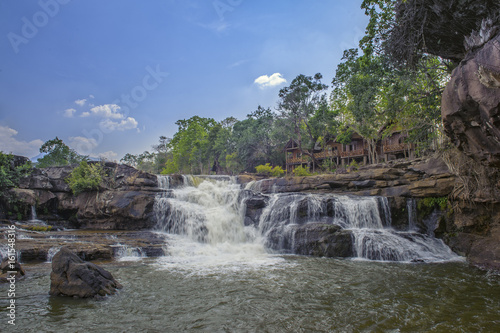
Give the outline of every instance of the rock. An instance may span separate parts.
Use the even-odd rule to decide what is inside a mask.
[[[0,282],[8,283],[10,278],[13,276],[17,279],[19,279],[25,276],[25,271],[22,266],[21,266],[17,260],[15,261],[11,264],[7,256],[6,259],[5,257],[0,265]]]
[[[82,298],[111,295],[115,293],[116,289],[121,289],[122,287],[113,277],[109,272],[98,266],[92,263],[83,261],[75,254],[63,247],[53,258],[52,265],[50,295],[57,296],[74,296]]]
[[[445,131],[455,145],[467,155],[479,162],[491,167],[500,168],[500,33],[481,48],[469,54],[452,73],[451,79],[446,87],[442,97],[442,115]],[[496,80],[496,85],[489,83],[482,79],[486,74]]]
[[[263,210],[267,205],[269,201],[269,197],[260,193],[256,193],[248,190],[245,190],[241,192],[239,201],[243,203],[246,207],[245,211],[244,224],[246,226],[252,225],[256,227],[258,226],[258,223]]]
[[[296,254],[307,255],[330,257],[353,257],[353,239],[351,231],[347,230],[343,230],[340,226],[328,224],[313,223],[310,223],[295,227],[293,242],[291,251]]]

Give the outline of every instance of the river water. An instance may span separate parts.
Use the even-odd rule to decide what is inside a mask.
[[[465,261],[451,252],[440,240],[408,230],[396,231],[392,229],[385,198],[351,198],[344,196],[322,196],[298,194],[272,194],[258,221],[253,226],[244,222],[245,197],[238,185],[231,181],[205,181],[186,178],[186,186],[170,190],[168,177],[158,181],[165,190],[157,198],[155,207],[158,224],[157,232],[166,237],[167,255],[159,258],[146,258],[140,255],[119,261],[97,263],[109,270],[124,287],[115,295],[98,301],[49,296],[50,278],[50,264],[26,265],[28,277],[16,284],[16,329],[7,324],[8,285],[0,285],[0,317],[4,319],[0,331],[44,332],[376,332],[500,332],[500,276],[469,267]],[[293,255],[294,225],[322,222],[338,225],[352,233],[355,257],[343,259],[323,258]],[[290,239],[277,241],[269,235],[278,234]]]

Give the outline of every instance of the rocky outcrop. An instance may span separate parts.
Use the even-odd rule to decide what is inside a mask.
[[[28,230],[29,225],[20,224],[16,230],[17,237],[16,242],[16,249],[18,258],[22,263],[50,262],[55,253],[61,248],[65,247],[75,253],[83,260],[106,260],[119,259],[122,257],[156,257],[165,255],[165,251],[166,245],[164,236],[150,231],[119,231],[97,230],[80,230],[48,231],[44,232]],[[6,252],[6,249],[0,244],[0,252]]]
[[[451,79],[443,93],[442,102],[442,114],[445,131],[455,145],[467,155],[488,166],[500,168],[500,33],[479,49],[470,53],[453,72]]]
[[[337,193],[345,193],[370,196],[374,195],[392,197],[417,197],[417,198],[446,196],[450,194],[455,184],[455,177],[440,158],[414,160],[413,162],[399,162],[381,165],[372,165],[361,168],[355,172],[340,174],[329,174],[306,177],[289,177],[258,180],[249,186],[253,189],[262,193],[283,192],[304,192],[302,191]],[[242,176],[237,178],[243,185],[255,180],[248,176]]]
[[[6,208],[16,219],[31,219],[31,206],[35,207],[38,217],[52,224],[61,224],[65,227],[93,229],[134,230],[151,228],[154,224],[153,213],[154,200],[157,190],[157,181],[156,176],[121,164],[106,162],[104,168],[106,175],[99,191],[85,192],[76,196],[72,194],[66,180],[75,166],[52,167],[41,169],[35,168],[29,177],[22,179],[19,187],[11,190],[12,197],[17,199],[17,202],[5,203]]]
[[[62,248],[53,258],[52,265],[50,295],[57,296],[74,296],[82,298],[86,298],[98,296],[104,296],[114,294],[117,289],[123,288],[113,277],[109,272],[98,266],[92,263],[86,262],[81,259],[75,254],[66,248]]]

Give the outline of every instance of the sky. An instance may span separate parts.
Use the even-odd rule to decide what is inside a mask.
[[[172,137],[177,129],[176,121],[194,116],[209,117],[219,121],[231,116],[241,120],[260,106],[276,109],[279,89],[287,86],[298,74],[313,75],[318,72],[323,75],[323,83],[330,84],[345,49],[357,47],[368,20],[360,6],[362,1],[344,0],[122,0],[0,0],[0,151],[31,157],[39,155],[39,148],[46,141],[57,137],[81,154],[117,161],[127,153],[139,154],[156,144],[160,136]]]

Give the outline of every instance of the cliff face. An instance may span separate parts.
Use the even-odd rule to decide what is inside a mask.
[[[482,163],[491,167],[500,168],[500,33],[477,50],[470,52],[467,56],[454,71],[442,97],[442,114],[445,131],[455,145],[467,155]]]
[[[107,162],[104,167],[107,175],[104,180],[104,185],[99,191],[87,192],[74,196],[65,180],[74,168],[70,166],[35,169],[31,175],[21,181],[20,187],[11,190],[13,197],[17,198],[17,202],[9,203],[3,203],[6,217],[16,212],[22,220],[31,218],[31,206],[36,207],[37,216],[54,224],[60,223],[67,227],[86,229],[134,230],[150,228],[154,225],[153,216],[153,208],[157,185],[156,176],[135,169],[124,165]]]

